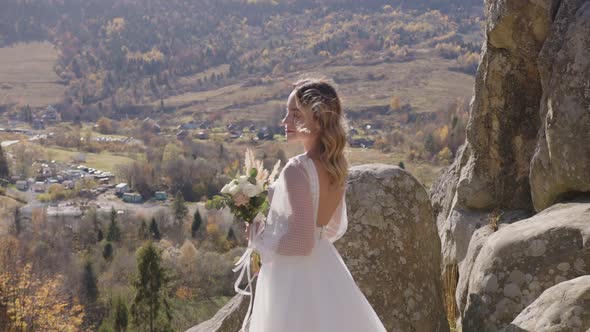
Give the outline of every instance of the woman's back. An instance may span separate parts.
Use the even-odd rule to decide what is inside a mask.
[[[310,158],[314,165],[317,173],[319,189],[319,200],[316,221],[317,219],[317,227],[321,227],[327,225],[336,210],[342,201],[345,190],[344,188],[339,188],[330,184],[327,170],[320,160],[315,160]]]

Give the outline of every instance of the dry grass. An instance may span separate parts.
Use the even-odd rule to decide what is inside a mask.
[[[114,172],[117,165],[126,164],[135,160],[131,157],[127,156],[117,155],[104,151],[100,153],[87,153],[53,146],[55,147],[40,147],[46,156],[51,156],[52,159],[61,162],[70,162],[73,158],[81,153],[85,155],[86,160],[83,164],[89,167],[95,168],[104,171]]]
[[[63,97],[66,86],[56,83],[60,79],[53,70],[53,66],[58,57],[58,51],[48,42],[33,42],[29,43],[21,43],[8,47],[0,48],[0,104],[11,104],[16,103],[27,104],[33,107],[39,107],[59,102]]]
[[[455,295],[459,276],[458,272],[458,268],[457,264],[451,264],[453,265],[448,265],[446,270],[443,275],[443,295],[447,317],[451,331],[456,331],[457,328],[456,323],[456,319],[458,315],[458,310]]]
[[[419,55],[417,59],[407,62],[395,62],[364,66],[338,65],[319,66],[313,70],[290,73],[282,77],[273,78],[271,83],[263,85],[245,86],[241,83],[228,85],[214,90],[187,93],[165,99],[164,102],[167,107],[178,107],[180,113],[186,115],[181,120],[189,120],[195,112],[206,115],[222,114],[226,121],[245,119],[256,121],[271,119],[276,112],[282,112],[286,101],[286,96],[291,88],[291,83],[307,73],[335,79],[345,108],[353,112],[358,112],[370,107],[381,106],[388,106],[392,96],[397,96],[405,103],[410,103],[416,112],[430,112],[449,105],[459,97],[467,97],[471,95],[474,78],[469,75],[449,70],[450,66],[455,66],[455,62],[427,53]],[[369,76],[378,77],[383,75],[381,79],[369,80]]]

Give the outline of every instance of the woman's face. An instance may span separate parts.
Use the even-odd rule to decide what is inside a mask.
[[[295,89],[290,95],[287,102],[287,109],[286,116],[282,119],[282,124],[285,128],[285,134],[288,141],[302,141],[312,139],[315,135],[311,133],[317,126],[316,122],[312,119],[312,115],[311,111],[299,108],[298,106]],[[305,131],[298,131],[296,127],[303,127]]]

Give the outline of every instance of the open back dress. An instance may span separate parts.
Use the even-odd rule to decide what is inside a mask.
[[[236,291],[252,296],[251,291],[239,289],[238,285],[247,269],[250,289],[252,280],[248,272],[251,250],[259,251],[262,263],[251,304],[242,325],[242,332],[386,332],[384,325],[356,283],[333,243],[345,234],[348,224],[345,197],[345,193],[326,226],[317,226],[317,214],[319,202],[319,181],[317,169],[312,159],[304,153],[290,158],[269,191],[271,206],[265,222],[251,237],[249,247],[240,260],[242,272],[235,284]],[[256,230],[253,224],[252,231]]]

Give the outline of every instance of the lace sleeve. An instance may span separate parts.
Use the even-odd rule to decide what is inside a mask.
[[[282,255],[297,256],[306,256],[310,254],[314,246],[314,233],[315,229],[313,211],[314,211],[310,183],[308,175],[302,164],[292,164],[285,168],[284,173],[286,190],[290,207],[290,212],[288,218],[288,231],[280,238],[277,249],[277,253]]]

